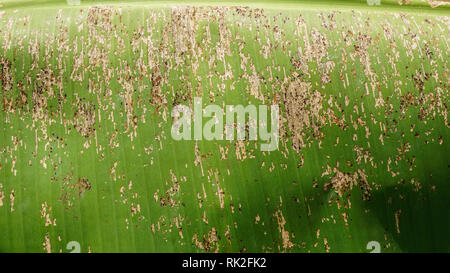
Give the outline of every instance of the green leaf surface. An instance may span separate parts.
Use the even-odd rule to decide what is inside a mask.
[[[81,252],[370,252],[369,241],[379,242],[382,252],[449,252],[450,124],[448,120],[449,86],[449,7],[443,6],[433,9],[421,0],[400,6],[394,1],[381,1],[381,6],[368,6],[365,1],[233,1],[219,4],[213,1],[158,2],[82,1],[80,6],[69,5],[64,1],[0,1],[0,87],[2,98],[0,117],[0,252],[72,252],[79,244]],[[194,97],[202,97],[203,108],[209,105],[280,105],[279,149],[269,152],[260,151],[261,140],[173,140],[171,133],[173,108],[180,104],[192,107]]]

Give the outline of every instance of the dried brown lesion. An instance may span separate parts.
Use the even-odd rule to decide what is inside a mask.
[[[285,225],[286,225],[286,221],[281,210],[279,209],[273,214],[276,218],[278,227],[278,231],[280,232],[282,240],[282,247],[283,251],[289,250],[290,249],[296,245],[291,241],[291,236],[288,230],[286,230]]]
[[[368,180],[367,174],[366,174],[364,169],[359,169],[355,172],[343,172],[337,168],[332,169],[334,170],[328,169],[327,173],[331,171],[332,176],[330,181],[325,183],[323,187],[325,191],[329,192],[332,188],[336,194],[340,197],[336,200],[339,208],[342,204],[346,208],[351,208],[351,203],[347,201],[351,194],[352,188],[358,185],[361,191],[361,195],[363,200],[370,200],[371,196],[372,188]]]
[[[220,245],[218,239],[218,233],[216,228],[212,227],[208,232],[201,237],[199,239],[199,236],[195,232],[192,238],[192,243],[196,245],[199,249],[205,250],[207,252],[211,252],[218,253]]]
[[[84,177],[80,177],[76,183],[75,184],[75,188],[79,189],[78,190],[78,195],[80,196],[85,192],[91,189],[91,185],[88,180],[88,179]]]
[[[3,199],[6,197],[4,192],[3,190],[3,186],[4,185],[0,184],[0,207],[3,206]]]
[[[150,75],[150,79],[152,84],[150,91],[150,101],[149,99],[150,104],[156,107],[157,112],[161,112],[161,110],[166,109],[167,109],[167,100],[165,95],[163,91],[163,85],[166,79],[163,77],[165,77],[161,71],[161,68],[159,64],[156,64],[153,70]],[[178,98],[178,93],[176,93],[175,96],[174,105],[176,105]]]
[[[13,76],[11,71],[12,65],[11,61],[8,59],[0,56],[0,79],[2,88],[4,92],[7,91],[11,91],[13,86]]]
[[[46,252],[46,253],[50,253],[52,252],[51,245],[50,236],[48,232],[47,232],[45,236],[44,241],[42,244],[43,248]]]
[[[292,148],[296,151],[300,151],[300,149],[306,147],[309,142],[315,139],[319,139],[321,136],[321,129],[324,124],[325,119],[321,112],[323,105],[322,106],[323,95],[317,90],[312,91],[311,83],[303,81],[299,79],[294,79],[289,85],[287,89],[284,93],[284,103],[286,110],[286,116],[288,128],[292,136]]]
[[[33,90],[32,91],[32,103],[33,105],[32,110],[33,122],[34,124],[39,121],[43,123],[48,120],[48,97],[46,93],[40,88],[39,88],[36,83]]]
[[[62,202],[63,206],[68,210],[73,206],[76,199],[80,197],[86,192],[91,190],[92,186],[88,179],[85,177],[81,177],[75,178],[73,171],[72,171],[59,178],[55,178],[55,182],[61,183],[61,194],[57,200]]]
[[[74,114],[74,120],[73,118],[74,127],[83,137],[88,137],[95,133],[96,118],[95,111],[95,106],[92,102],[86,101],[83,99],[77,99],[77,108]]]
[[[2,98],[3,110],[7,112],[14,112],[15,108],[15,104],[14,100],[11,95],[13,89],[14,81],[13,75],[11,69],[12,71],[12,64],[10,60],[1,56],[0,57],[0,78],[2,94]]]
[[[52,206],[47,204],[47,202],[45,202],[41,204],[40,216],[45,220],[45,227],[50,226],[56,226],[56,218],[53,218],[52,220],[51,213],[53,208]]]
[[[112,26],[112,13],[113,9],[110,7],[105,7],[95,6],[93,7],[89,7],[88,12],[87,18],[87,22],[89,26],[96,26],[100,27],[104,30],[111,30]]]
[[[447,5],[450,4],[450,0],[426,0],[426,2],[431,6],[429,7],[435,8],[443,5]],[[397,0],[398,4],[401,5],[409,5],[411,2],[411,0]]]
[[[448,5],[450,4],[450,0],[427,0],[427,1],[430,6],[430,7],[434,8],[438,7],[442,5]]]
[[[196,45],[195,39],[197,27],[197,20],[196,16],[198,8],[194,7],[173,7],[171,11],[171,31],[174,43],[176,54],[180,57],[189,51],[191,51]]]
[[[38,73],[36,79],[41,89],[46,92],[47,96],[50,97],[54,96],[53,86],[57,86],[58,84],[58,80],[53,70],[49,68],[42,68]]]
[[[359,32],[356,37],[355,42],[353,46],[354,50],[355,51],[351,53],[352,58],[357,57],[358,57],[361,63],[364,67],[364,72],[366,76],[368,79],[372,78],[372,73],[370,58],[371,54],[369,53],[369,49],[373,42],[373,40],[370,35],[363,33]]]

